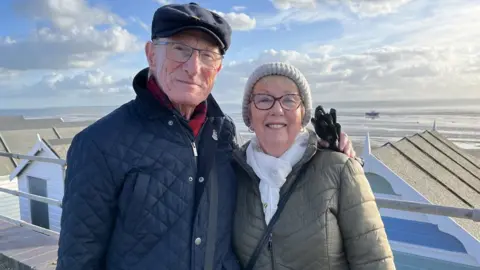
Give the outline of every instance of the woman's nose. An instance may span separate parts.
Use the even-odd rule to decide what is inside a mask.
[[[270,110],[271,113],[275,114],[279,114],[283,115],[284,111],[280,103],[280,100],[276,100],[273,105],[273,106]]]

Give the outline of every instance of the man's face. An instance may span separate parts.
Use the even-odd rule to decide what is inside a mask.
[[[193,30],[189,30],[180,33],[168,38],[157,40],[160,42],[147,42],[146,49],[147,58],[149,63],[150,71],[155,77],[159,85],[173,103],[178,105],[195,106],[207,99],[212,90],[216,75],[221,70],[221,57],[218,46],[210,36],[204,32]],[[191,48],[202,50],[201,52],[194,50],[190,57]]]

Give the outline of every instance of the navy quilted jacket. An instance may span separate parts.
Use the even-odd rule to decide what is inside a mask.
[[[162,107],[146,88],[147,74],[146,68],[135,76],[133,84],[137,97],[96,122],[75,136],[67,156],[68,165],[66,175],[57,266],[57,270],[170,270],[204,270],[205,244],[212,239],[206,237],[208,226],[216,226],[217,232],[214,266],[219,270],[235,270],[239,268],[231,247],[232,218],[236,193],[235,176],[230,164],[235,135],[234,123],[223,114],[211,95],[208,99],[207,120],[195,142],[187,123],[178,113]],[[207,169],[215,153],[218,178],[218,224],[208,224],[210,182]],[[213,129],[220,131],[216,153],[204,148],[205,144],[215,136]],[[195,202],[195,185],[205,186],[197,195],[198,207]],[[198,159],[193,153],[198,152]]]

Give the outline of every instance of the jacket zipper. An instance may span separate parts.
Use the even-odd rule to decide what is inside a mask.
[[[199,139],[201,137],[202,133],[203,130],[205,125],[208,120],[208,118],[206,118],[199,131],[196,138],[195,137],[191,143],[192,144],[192,148],[195,160],[195,164],[197,165],[197,159],[198,155],[196,143],[198,138]]]
[[[196,175],[197,167],[197,160],[198,154],[195,139],[192,140],[191,136],[189,134],[187,129],[186,131],[186,128],[181,122],[178,118],[177,115],[173,114],[174,118],[177,123],[183,131],[183,136],[190,145],[191,145],[193,154],[195,171],[195,175]]]
[[[194,160],[195,166],[196,168],[198,164],[197,161],[198,155],[197,146],[195,138],[192,139],[190,135],[188,130],[185,129],[187,129],[181,122],[178,118],[174,113],[174,117],[176,121],[181,127],[183,129],[184,135],[186,135],[187,139],[186,137],[187,141],[191,144]],[[207,120],[202,124],[201,130],[200,128],[199,133],[198,135],[200,135],[201,133],[202,132]],[[197,136],[197,137],[198,138],[199,136]]]
[[[197,164],[197,158],[198,156],[197,149],[195,141],[192,141],[191,143],[194,156],[195,164],[196,166]]]
[[[275,270],[275,264],[273,248],[273,235],[274,234],[270,233],[268,242],[267,246],[268,244],[268,249],[270,253],[271,262],[272,266],[272,270]]]
[[[272,270],[275,270],[275,264],[273,248],[273,233],[270,233],[267,244],[267,248],[270,254],[270,257],[272,266]],[[240,160],[239,158],[238,163],[243,169],[252,179],[256,179],[259,183],[261,181],[260,180],[258,176],[253,172],[243,163],[241,159]],[[265,214],[263,210],[262,211],[263,215],[262,216],[263,223],[265,224],[265,227],[268,227],[268,224],[266,224],[265,219]],[[258,186],[257,184],[255,190],[255,191],[260,199],[261,198]]]
[[[198,160],[197,162],[198,155],[196,139],[200,137],[205,125],[208,120],[208,118],[207,117],[200,129],[197,137],[196,138],[190,134],[188,129],[181,121],[178,117],[178,116],[174,111],[173,116],[175,120],[181,127],[180,127],[183,131],[183,136],[186,140],[191,145],[194,159],[195,177],[194,177],[195,179],[197,174],[198,168]],[[193,262],[192,260],[192,264],[193,266]]]

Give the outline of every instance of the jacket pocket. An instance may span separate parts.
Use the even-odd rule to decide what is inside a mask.
[[[151,177],[150,175],[142,171],[136,171],[127,177],[126,182],[127,186],[133,187],[130,192],[129,196],[125,196],[126,203],[125,201],[126,206],[124,214],[124,226],[127,231],[133,232],[138,225],[142,220],[145,213],[144,213],[147,207],[145,206],[149,186]]]

